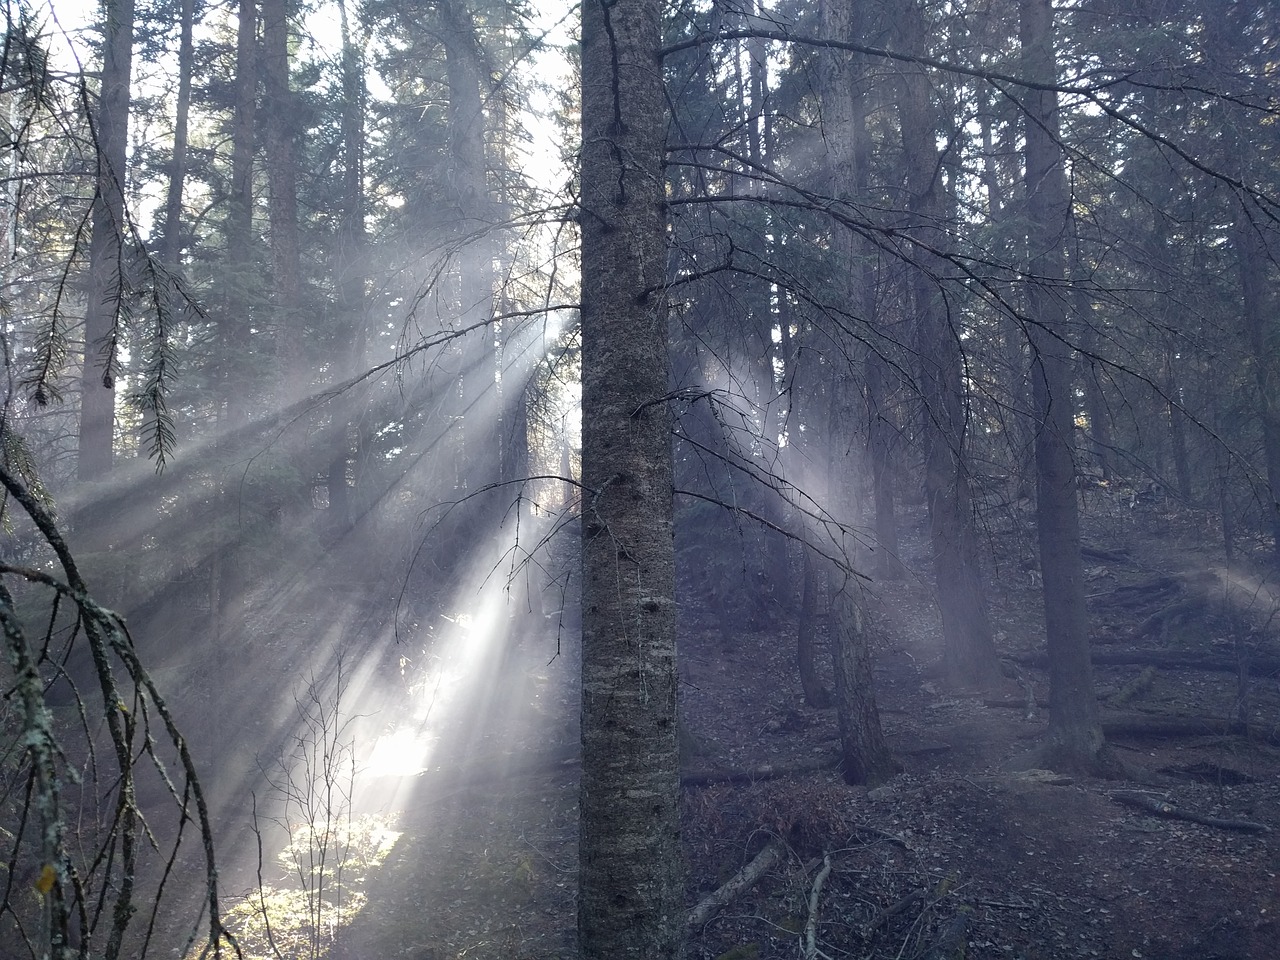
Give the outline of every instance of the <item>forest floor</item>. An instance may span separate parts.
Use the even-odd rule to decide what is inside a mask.
[[[1004,558],[992,582],[1000,652],[1013,665],[1000,688],[968,696],[949,692],[938,674],[940,628],[926,576],[922,517],[906,517],[903,579],[875,584],[876,682],[884,728],[905,771],[876,790],[846,786],[832,768],[778,777],[785,768],[834,754],[834,712],[806,708],[798,692],[792,624],[729,638],[705,620],[682,637],[682,721],[700,748],[687,767],[740,772],[734,780],[685,785],[684,831],[691,905],[722,884],[773,841],[783,850],[771,870],[690,935],[690,960],[803,957],[809,936],[815,958],[1161,958],[1165,960],[1259,960],[1276,956],[1280,933],[1280,835],[1249,826],[1280,827],[1280,694],[1274,674],[1251,678],[1245,729],[1224,726],[1238,715],[1238,676],[1224,670],[1161,668],[1145,675],[1123,710],[1103,713],[1127,722],[1108,738],[1134,779],[1107,781],[1005,771],[1044,734],[1047,708],[1025,709],[1027,690],[1047,699],[1047,675],[1029,662],[1042,646],[1039,585],[1018,556],[1031,550],[1013,515],[991,525]],[[555,659],[534,645],[506,667],[505,709],[479,734],[470,717],[471,758],[427,770],[392,813],[402,836],[364,884],[365,905],[328,955],[342,960],[487,958],[549,960],[573,956],[576,855],[575,665],[570,651]],[[1247,637],[1256,662],[1274,652],[1274,601],[1248,576],[1246,601],[1231,592],[1199,517],[1162,505],[1136,512],[1105,496],[1091,504],[1084,529],[1096,651],[1160,648],[1233,661],[1240,649],[1231,635]],[[1137,663],[1098,666],[1095,678],[1105,703],[1145,669]],[[1174,736],[1139,721],[1191,716]],[[1178,818],[1178,810],[1211,822]]]

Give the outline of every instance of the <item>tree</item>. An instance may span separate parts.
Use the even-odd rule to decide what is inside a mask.
[[[946,263],[949,196],[943,175],[944,158],[936,147],[938,132],[931,100],[929,76],[922,68],[909,63],[902,69],[899,110],[905,172],[907,222],[916,246],[912,290],[916,322],[918,386],[923,403],[924,486],[929,518],[932,560],[943,627],[944,662],[949,680],[963,686],[990,684],[996,675],[996,656],[970,488],[965,449],[968,419],[962,385],[963,363],[959,317],[952,312],[942,286]],[[904,0],[896,18],[902,32],[904,52],[923,54],[927,20],[920,3]]]
[[[592,0],[583,5],[581,175],[583,446],[582,778],[580,800],[579,944],[582,960],[677,958],[681,946],[683,886],[679,834],[679,758],[676,717],[674,564],[672,541],[672,467],[667,340],[665,191],[663,172],[666,114],[659,51],[661,5],[657,0]]]
[[[97,108],[92,111],[97,164],[89,253],[89,286],[86,297],[85,341],[81,388],[78,476],[82,480],[100,480],[112,469],[115,425],[115,382],[118,374],[121,303],[125,284],[126,229],[124,205],[134,21],[134,0],[109,0],[103,7],[103,53]]]
[[[1037,475],[1036,514],[1050,678],[1050,718],[1043,759],[1052,769],[1096,773],[1107,770],[1103,736],[1092,678],[1074,458],[1075,407],[1072,380],[1072,351],[1066,328],[1065,241],[1070,220],[1070,204],[1059,132],[1057,93],[1043,87],[1024,91],[1025,133],[1025,176],[1029,250],[1027,304],[1027,327],[1033,353],[1032,364]],[[1058,78],[1053,47],[1053,0],[1020,0],[1020,35],[1026,75],[1050,86]]]
[[[832,621],[831,639],[835,698],[841,741],[842,771],[847,782],[877,784],[899,770],[884,740],[874,693],[868,633],[861,585],[848,569],[858,557],[846,520],[835,543],[847,569],[830,568],[828,574]],[[823,130],[832,158],[830,194],[844,204],[865,199],[867,182],[867,80],[861,59],[845,51],[829,50],[823,54],[821,92]],[[831,365],[830,414],[828,421],[829,492],[837,517],[853,517],[855,469],[851,458],[839,453],[852,447],[847,431],[854,367],[838,362]],[[834,221],[832,228],[840,304],[852,304],[853,319],[871,327],[875,308],[874,273],[868,262],[869,255],[845,224]],[[828,0],[820,8],[826,36],[848,42],[860,36],[862,24],[852,4]]]

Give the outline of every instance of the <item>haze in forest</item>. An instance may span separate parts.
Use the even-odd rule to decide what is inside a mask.
[[[588,3],[581,13],[521,3],[135,0],[53,5],[84,73],[41,5],[7,4],[0,115],[5,131],[0,326],[8,382],[0,431],[5,489],[0,614],[6,639],[0,804],[5,869],[0,958],[86,948],[94,956],[205,955],[238,941],[245,956],[343,956],[382,879],[468,795],[505,796],[504,813],[572,820],[577,868],[524,852],[493,869],[533,900],[568,884],[580,957],[673,956],[724,903],[686,879],[691,783],[763,781],[690,720],[711,698],[688,677],[762,637],[787,654],[788,709],[831,732],[819,769],[851,799],[894,782],[904,768],[902,745],[886,735],[877,683],[897,646],[882,610],[908,584],[931,626],[927,681],[959,698],[1048,689],[1044,725],[1002,764],[1111,783],[1137,776],[1110,740],[1094,677],[1099,609],[1088,564],[1125,562],[1090,539],[1154,507],[1205,532],[1178,575],[1194,597],[1225,597],[1239,669],[1233,723],[1257,722],[1248,661],[1270,640],[1280,552],[1275,25],[1265,3],[975,2]],[[1033,635],[1009,635],[1009,582],[1036,587]],[[577,805],[512,786],[548,771],[579,783]]]

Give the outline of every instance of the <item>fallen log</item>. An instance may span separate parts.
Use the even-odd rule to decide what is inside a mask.
[[[787,848],[786,841],[780,837],[775,837],[747,864],[731,878],[692,908],[685,917],[685,929],[691,932],[707,922],[721,909],[756,883],[770,869],[781,860]]]
[[[1104,714],[1102,724],[1104,735],[1109,738],[1165,739],[1183,737],[1212,736],[1240,736],[1267,743],[1280,745],[1280,732],[1270,728],[1252,727],[1239,721],[1213,717],[1202,717],[1166,714],[1123,714],[1108,716]]]
[[[1187,669],[1214,672],[1238,673],[1240,666],[1237,658],[1206,651],[1175,651],[1145,648],[1115,650],[1095,650],[1090,654],[1093,665],[1150,665],[1162,669]],[[1251,676],[1270,677],[1280,675],[1280,657],[1261,655],[1253,655],[1248,658],[1247,668]],[[1047,655],[1038,653],[1030,654],[1008,654],[1005,658],[1040,668],[1047,668]]]
[[[1167,600],[1179,594],[1183,588],[1182,581],[1173,576],[1162,576],[1139,583],[1122,585],[1106,593],[1094,595],[1089,598],[1095,605],[1107,607],[1125,607],[1146,606]]]
[[[1132,563],[1132,558],[1127,550],[1111,551],[1085,546],[1081,546],[1081,555],[1085,559],[1123,564]]]
[[[1220,829],[1252,833],[1270,833],[1272,828],[1265,824],[1239,819],[1214,817],[1202,814],[1192,809],[1179,807],[1165,800],[1148,794],[1131,791],[1114,791],[1108,795],[1113,801],[1140,809],[1158,816],[1192,822]]]
[[[834,768],[840,763],[838,753],[799,760],[783,765],[767,764],[757,768],[743,769],[724,768],[716,769],[689,770],[681,772],[681,783],[683,787],[701,786],[718,783],[751,783]]]

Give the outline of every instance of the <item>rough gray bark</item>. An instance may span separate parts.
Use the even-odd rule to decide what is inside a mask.
[[[846,783],[874,786],[887,780],[902,769],[893,757],[884,738],[875,697],[865,619],[859,585],[850,577],[841,585],[833,584],[832,611],[832,644],[836,708],[840,738],[841,771]]]
[[[1023,100],[1025,115],[1025,171],[1030,277],[1027,294],[1028,330],[1032,348],[1032,378],[1037,476],[1037,523],[1050,677],[1050,724],[1040,763],[1059,772],[1104,773],[1104,739],[1092,676],[1074,461],[1074,408],[1071,376],[1073,352],[1066,340],[1065,246],[1071,207],[1058,132],[1057,94],[1047,90],[1028,90]],[[1025,71],[1030,78],[1052,81],[1056,78],[1052,0],[1020,0],[1020,33]]]
[[[683,932],[683,876],[679,838],[679,755],[676,718],[675,623],[672,494],[671,415],[665,398],[668,391],[667,310],[664,288],[666,219],[663,168],[666,114],[659,58],[661,4],[656,0],[587,0],[583,7],[581,200],[582,288],[583,658],[578,933],[583,960],[662,960],[679,956]]]
[[[86,297],[85,348],[82,376],[77,473],[80,480],[99,480],[111,470],[113,462],[116,369],[118,365],[118,323],[122,283],[122,260],[124,252],[124,199],[134,21],[134,0],[108,0],[103,7],[103,61],[96,109],[91,112],[98,161],[89,250],[89,286]]]
[[[841,738],[842,768],[847,783],[876,783],[892,775],[896,768],[884,739],[875,702],[861,594],[845,571],[830,569],[829,576],[831,611],[830,639],[834,674],[834,696]],[[823,130],[832,162],[832,197],[858,195],[860,182],[865,190],[866,156],[866,105],[862,79],[851,55],[840,50],[823,51],[820,69]],[[830,399],[828,485],[836,516],[852,517],[854,468],[850,458],[837,456],[838,449],[849,449],[848,437],[837,436],[838,425],[851,422],[846,398],[852,394],[849,372],[832,371]],[[865,251],[858,250],[851,235],[837,227],[832,247],[843,252],[848,269],[841,298],[863,322],[869,322],[875,306]],[[857,37],[854,6],[834,0],[825,0],[820,9],[825,36],[848,41]],[[845,535],[839,547],[850,563],[857,554],[853,538]],[[863,269],[858,269],[858,254],[863,254]]]

